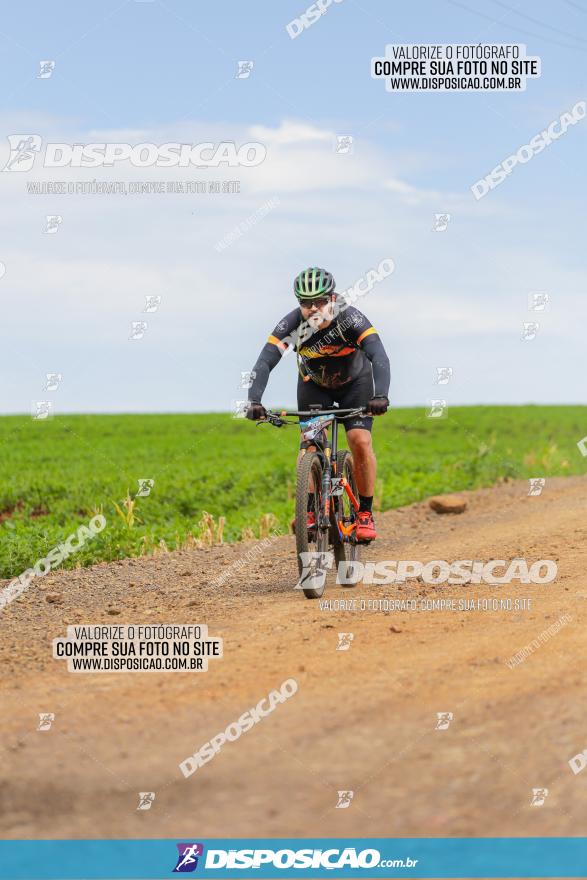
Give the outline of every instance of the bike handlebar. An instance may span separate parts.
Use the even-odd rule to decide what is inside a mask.
[[[267,413],[279,417],[319,416],[328,415],[352,414],[367,413],[366,409],[362,406],[357,408],[351,408],[343,409],[337,408],[316,410],[298,411],[277,411],[267,410]]]
[[[368,415],[367,410],[363,407],[351,409],[341,409],[335,408],[327,410],[287,411],[283,410],[278,412],[270,410],[266,410],[266,418],[257,421],[257,426],[264,424],[270,424],[276,427],[280,427],[297,423],[285,421],[287,417],[313,416],[332,416],[343,419],[351,417],[351,415]]]

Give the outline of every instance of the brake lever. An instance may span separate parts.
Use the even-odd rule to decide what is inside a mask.
[[[262,420],[261,420],[256,423],[256,428],[264,424],[270,424],[274,426],[279,428],[286,424],[286,422],[278,417],[268,417]]]

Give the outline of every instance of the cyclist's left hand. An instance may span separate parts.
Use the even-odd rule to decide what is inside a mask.
[[[389,406],[389,398],[381,396],[376,396],[370,400],[367,406],[367,412],[375,416],[384,414],[387,410]]]

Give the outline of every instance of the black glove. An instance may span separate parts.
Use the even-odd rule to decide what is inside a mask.
[[[387,397],[381,396],[376,396],[370,400],[367,406],[367,412],[375,416],[384,414],[387,410],[389,406],[389,401]]]
[[[259,401],[249,401],[249,403],[246,412],[246,418],[257,421],[261,420],[266,418],[266,410]]]

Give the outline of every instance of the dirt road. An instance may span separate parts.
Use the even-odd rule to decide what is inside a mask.
[[[559,573],[553,584],[492,586],[360,585],[354,590],[331,586],[325,598],[531,598],[531,611],[325,611],[292,589],[296,577],[293,537],[280,537],[221,587],[210,588],[210,581],[256,546],[251,543],[132,560],[46,576],[1,614],[0,627],[4,706],[1,743],[4,748],[0,789],[3,838],[214,837],[583,835],[587,808],[587,772],[574,774],[567,761],[587,747],[586,669],[587,581],[585,573],[587,534],[587,478],[549,479],[541,497],[527,497],[527,481],[468,494],[468,511],[458,516],[438,516],[424,503],[378,515],[380,538],[365,555],[368,560],[555,559]],[[207,623],[211,634],[224,639],[224,656],[203,673],[73,674],[51,656],[51,638],[64,635],[67,623],[154,623]],[[187,779],[178,770],[182,761],[289,677],[298,681],[299,691]],[[514,669],[504,662],[567,614],[572,619]],[[136,810],[140,791],[156,792],[150,810]],[[49,731],[37,731],[39,712],[56,715]],[[337,651],[338,632],[353,632],[350,650]],[[355,792],[349,808],[335,808],[340,790]],[[531,805],[533,788],[549,789],[543,806]],[[453,712],[448,729],[436,730],[438,712]]]

